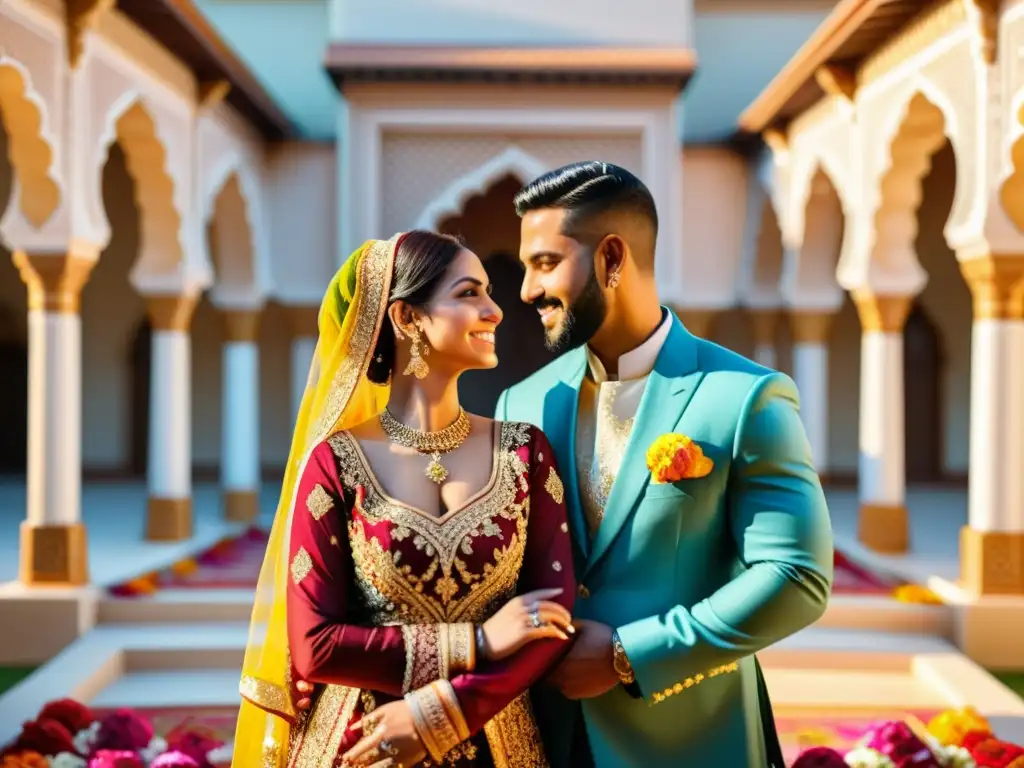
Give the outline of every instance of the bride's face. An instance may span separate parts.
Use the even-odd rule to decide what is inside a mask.
[[[503,317],[502,311],[492,298],[489,278],[478,256],[468,249],[462,249],[439,282],[426,308],[427,312],[421,321],[425,338],[431,350],[426,362],[432,367],[436,365],[454,373],[466,370],[494,368],[498,362],[495,350],[495,332]]]

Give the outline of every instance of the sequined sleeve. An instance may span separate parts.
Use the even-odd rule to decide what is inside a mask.
[[[418,690],[406,698],[424,720],[432,717],[435,724],[424,741],[428,748],[432,739],[443,754],[451,739],[461,740],[478,731],[492,718],[527,690],[551,668],[569,648],[563,640],[544,639],[530,642],[514,655],[499,662],[478,661],[476,671],[456,676],[450,682],[442,681]],[[559,588],[563,591],[555,600],[572,611],[576,587],[573,573],[571,545],[568,529],[563,485],[556,466],[552,449],[541,431],[531,427],[531,440],[520,450],[529,452],[527,478],[529,490],[529,514],[526,549],[517,587],[518,594],[549,588]]]
[[[286,609],[290,650],[295,678],[309,682],[363,688],[398,696],[415,687],[475,668],[472,626],[460,624],[368,627],[351,624],[348,607],[351,596],[351,553],[346,532],[347,509],[359,491],[342,487],[333,450],[325,443],[314,449],[301,478],[293,512],[289,546],[290,578]]]

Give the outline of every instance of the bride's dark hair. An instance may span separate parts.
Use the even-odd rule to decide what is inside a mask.
[[[461,250],[465,247],[459,239],[449,235],[414,229],[401,237],[395,256],[393,277],[388,305],[400,300],[414,307],[422,308],[433,295],[439,283]],[[369,380],[378,384],[386,384],[392,375],[395,362],[396,339],[390,322],[386,320],[380,332],[367,373]]]

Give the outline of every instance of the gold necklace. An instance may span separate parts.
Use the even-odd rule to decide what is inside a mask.
[[[453,451],[461,446],[470,433],[470,423],[466,412],[460,408],[459,417],[449,426],[437,432],[427,432],[409,427],[403,424],[393,417],[386,408],[380,415],[380,422],[383,430],[391,441],[401,446],[414,449],[419,453],[431,457],[425,471],[425,476],[438,485],[443,483],[450,474],[440,461],[441,455]]]

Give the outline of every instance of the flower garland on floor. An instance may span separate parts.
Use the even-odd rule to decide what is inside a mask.
[[[0,768],[216,768],[231,761],[231,749],[202,729],[195,727],[180,727],[163,737],[155,736],[152,724],[131,709],[119,709],[99,719],[87,706],[71,699],[62,699],[46,704],[34,720],[25,723],[19,736],[10,744],[0,750]]]
[[[881,723],[869,729],[856,747],[844,754],[828,747],[815,747],[802,752],[792,768],[1024,768],[1024,747],[1000,740],[994,735],[988,722],[973,708],[946,711],[936,716],[926,725],[913,718]]]

